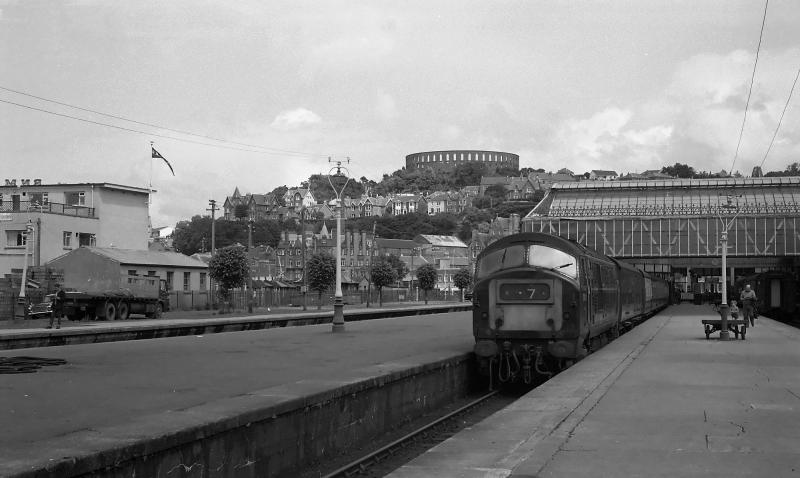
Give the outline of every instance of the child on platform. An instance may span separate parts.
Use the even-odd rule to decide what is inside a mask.
[[[737,302],[733,299],[731,302],[729,313],[730,311],[730,317],[734,319],[738,319],[739,315],[739,309],[737,306]]]

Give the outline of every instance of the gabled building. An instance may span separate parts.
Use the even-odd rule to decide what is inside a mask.
[[[486,176],[481,177],[480,194],[485,194],[487,189],[492,186],[498,185],[503,187],[505,191],[505,196],[507,200],[530,200],[534,195],[537,189],[531,180],[530,176],[512,177]]]
[[[428,258],[437,259],[447,257],[467,257],[467,245],[455,236],[433,235],[418,235],[414,238],[414,242],[418,244],[422,252],[422,255]]]
[[[360,207],[361,209],[361,217],[369,217],[374,216],[378,217],[383,216],[386,211],[386,207],[388,202],[387,198],[380,196],[366,196],[361,199]]]
[[[273,194],[246,194],[242,195],[237,186],[232,195],[227,197],[223,204],[222,210],[224,219],[229,220],[255,220],[274,219],[278,214],[277,210],[280,206],[277,200]]]
[[[287,191],[284,195],[285,206],[293,209],[298,212],[304,207],[310,207],[316,204],[316,201],[310,189],[308,188],[303,188],[293,187],[287,189]]]
[[[615,171],[611,170],[591,170],[589,178],[591,180],[596,180],[607,181],[614,180],[618,179],[618,175]]]
[[[422,194],[399,194],[390,197],[387,202],[386,210],[389,214],[398,215],[413,213],[427,213],[427,200]]]

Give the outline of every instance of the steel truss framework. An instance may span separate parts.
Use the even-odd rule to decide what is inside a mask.
[[[648,218],[580,219],[549,217],[533,217],[523,223],[523,231],[543,232],[564,237],[610,256],[620,258],[653,257],[672,258],[721,256],[720,237],[725,225],[719,217]],[[800,218],[793,216],[748,216],[744,215],[732,220],[728,236],[728,257],[763,257],[800,256]]]

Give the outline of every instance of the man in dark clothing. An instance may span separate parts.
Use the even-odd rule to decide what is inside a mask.
[[[757,298],[755,292],[751,288],[750,284],[747,284],[740,294],[740,301],[742,305],[742,314],[745,320],[749,322],[751,326],[755,327],[755,317],[754,315]]]
[[[53,327],[54,319],[57,319],[56,329],[60,329],[61,321],[62,317],[64,314],[64,304],[66,297],[63,287],[59,284],[57,287],[57,291],[53,298],[53,302],[52,311],[49,324],[46,328],[50,329]]]

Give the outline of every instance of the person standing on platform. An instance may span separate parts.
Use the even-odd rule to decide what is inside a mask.
[[[50,329],[53,327],[54,319],[57,319],[56,329],[60,329],[61,321],[64,314],[64,304],[66,297],[63,287],[59,284],[57,287],[57,291],[53,298],[53,302],[51,315],[49,325],[45,328]]]
[[[750,284],[747,284],[740,294],[740,300],[742,304],[742,311],[745,321],[749,321],[749,324],[754,327],[755,323],[754,308],[755,308],[757,299],[755,291],[752,290]]]

